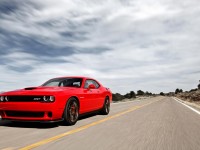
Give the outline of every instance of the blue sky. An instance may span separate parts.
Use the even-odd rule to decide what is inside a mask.
[[[76,75],[80,75],[89,76],[97,79],[114,92],[125,93],[132,90],[136,91],[140,89],[152,92],[165,92],[174,91],[177,87],[185,90],[189,90],[196,87],[200,78],[200,0],[194,0],[122,0],[54,0],[0,0],[0,72],[0,91],[12,90],[29,86],[33,86],[40,85],[48,79],[59,76]]]

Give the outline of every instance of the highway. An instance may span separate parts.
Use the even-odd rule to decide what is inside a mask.
[[[12,123],[7,121],[5,122],[1,121],[0,126],[0,149],[7,150],[13,150],[17,149],[26,150],[30,149],[43,150],[119,150],[200,150],[200,115],[178,102],[174,98],[164,97],[156,97],[151,98],[126,102],[113,103],[111,106],[111,110],[110,114],[106,116],[93,114],[80,118],[76,125],[72,126],[65,126],[61,124],[51,124],[29,123]]]

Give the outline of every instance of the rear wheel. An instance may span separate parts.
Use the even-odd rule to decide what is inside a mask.
[[[69,125],[73,125],[77,122],[79,115],[79,110],[78,101],[74,98],[70,98],[67,103],[65,108],[63,117],[64,121],[64,124]]]
[[[110,111],[110,101],[108,97],[106,97],[104,103],[103,107],[100,112],[102,115],[108,115]]]

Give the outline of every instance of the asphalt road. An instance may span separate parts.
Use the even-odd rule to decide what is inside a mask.
[[[111,112],[108,116],[96,115],[90,115],[82,118],[73,126],[64,126],[61,124],[44,124],[22,123],[0,122],[0,149],[8,150],[19,149],[57,150],[132,150],[200,150],[200,115],[174,100],[173,98],[161,97],[157,97],[155,98],[151,98],[138,101],[127,102],[123,102],[111,105]]]

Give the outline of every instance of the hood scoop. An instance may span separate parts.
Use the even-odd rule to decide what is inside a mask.
[[[38,88],[36,87],[28,87],[23,89],[27,90],[33,90]]]

